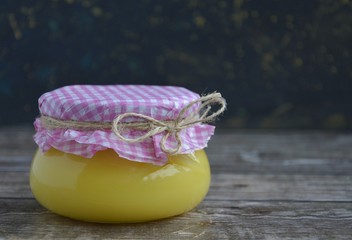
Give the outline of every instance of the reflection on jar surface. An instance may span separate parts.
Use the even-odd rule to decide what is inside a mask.
[[[190,210],[200,203],[208,192],[210,181],[210,170],[208,160],[204,150],[199,150],[191,154],[174,155],[169,157],[169,163],[163,166],[158,166],[147,163],[141,163],[127,160],[118,156],[112,149],[97,152],[93,158],[86,158],[62,152],[53,148],[44,154],[39,149],[33,159],[30,176],[30,186],[35,197],[44,207],[58,214],[75,219],[94,222],[139,222],[155,220],[178,215]]]

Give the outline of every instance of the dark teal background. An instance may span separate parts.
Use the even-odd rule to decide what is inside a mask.
[[[31,123],[38,114],[37,99],[44,92],[69,84],[150,84],[183,86],[199,93],[205,93],[217,90],[225,96],[229,104],[228,110],[220,122],[223,126],[242,128],[319,128],[352,129],[352,2],[348,0],[294,1],[255,1],[245,0],[225,1],[195,0],[145,1],[48,0],[36,1],[32,0],[20,1],[0,0],[0,93],[0,125]]]

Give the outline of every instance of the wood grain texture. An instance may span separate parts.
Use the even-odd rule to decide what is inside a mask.
[[[211,187],[206,199],[217,200],[265,200],[316,201],[348,201],[352,199],[352,176],[336,176],[326,175],[322,176],[316,175],[273,175],[243,174],[224,174],[214,173],[212,177]],[[28,184],[29,177],[27,172],[3,172],[0,176],[0,198],[29,198],[33,197]]]
[[[207,151],[212,167],[212,184],[206,199],[195,209],[181,216],[154,222],[138,224],[98,224],[81,222],[58,216],[41,207],[31,194],[28,183],[28,173],[31,160],[36,148],[32,140],[33,130],[29,126],[0,129],[0,239],[51,239],[55,238],[68,239],[273,239],[351,239],[352,233],[352,134],[328,132],[219,131],[212,140]]]
[[[104,238],[115,239],[276,239],[290,238],[303,239],[350,239],[352,232],[351,224],[352,218],[352,207],[350,203],[320,202],[243,201],[216,201],[206,200],[194,210],[181,216],[153,222],[137,224],[103,224],[87,223],[73,220],[58,216],[44,209],[33,199],[1,199],[0,204],[1,208],[0,217],[0,236],[18,238],[49,239],[53,238],[100,239]]]

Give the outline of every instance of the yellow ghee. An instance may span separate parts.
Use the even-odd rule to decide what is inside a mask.
[[[121,222],[140,222],[161,219],[181,214],[190,210],[200,203],[208,192],[210,181],[210,170],[208,160],[204,150],[199,150],[192,154],[186,154],[170,156],[167,165],[159,166],[131,161],[120,157],[111,149],[98,152],[90,159],[62,152],[55,149],[52,149],[45,153],[38,150],[33,159],[30,175],[30,186],[35,197],[42,205],[53,212],[70,218],[87,221],[112,223]]]

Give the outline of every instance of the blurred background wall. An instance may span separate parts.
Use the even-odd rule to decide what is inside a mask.
[[[25,0],[21,1],[0,0],[0,110],[0,125],[31,123],[38,114],[36,99],[45,92],[68,84],[150,84],[183,86],[199,93],[206,93],[217,90],[225,96],[230,106],[220,122],[222,126],[238,128],[315,128],[352,129],[352,1],[347,0],[275,1],[236,0],[232,1],[216,0],[172,0],[110,1],[88,0]]]

